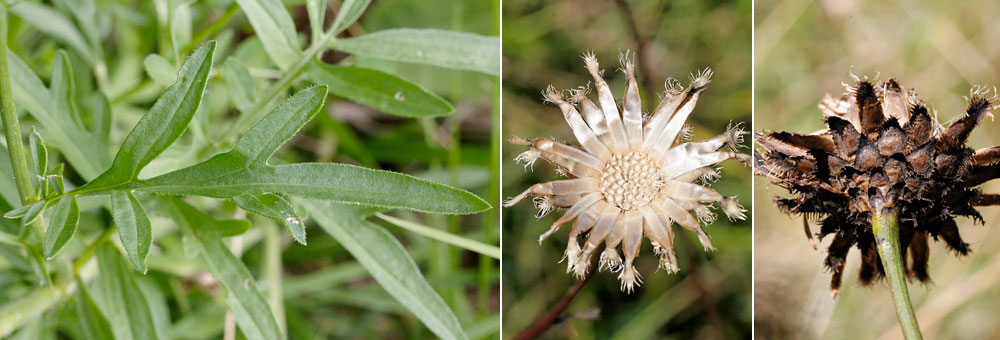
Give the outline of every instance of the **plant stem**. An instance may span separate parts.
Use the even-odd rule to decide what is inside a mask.
[[[264,234],[263,247],[264,253],[261,270],[265,278],[267,284],[266,289],[268,302],[275,319],[284,338],[287,338],[287,327],[284,306],[282,282],[282,236],[281,231],[278,226],[273,223],[268,223],[263,226]]]
[[[2,112],[2,118],[9,155],[14,174],[16,186],[20,195],[22,205],[35,202],[35,194],[30,181],[31,176],[28,169],[27,160],[24,150],[18,119],[14,104],[8,60],[8,23],[7,0],[0,0],[0,101]]]
[[[554,324],[556,323],[564,311],[586,283],[590,280],[594,271],[596,270],[595,261],[591,261],[589,268],[584,277],[580,279],[570,287],[564,295],[551,310],[539,319],[529,328],[513,339],[517,340],[530,340],[538,338]]]
[[[916,317],[910,301],[907,286],[901,255],[899,243],[899,233],[896,213],[890,210],[879,208],[872,221],[872,228],[876,240],[878,252],[880,256],[893,300],[898,320],[905,338],[909,340],[922,339]]]
[[[280,94],[284,93],[299,76],[307,65],[318,55],[325,50],[330,41],[334,39],[332,32],[327,31],[318,41],[305,50],[300,60],[287,70],[283,70],[284,76],[274,83],[268,89],[265,96],[258,98],[256,103],[253,109],[249,115],[240,115],[232,127],[219,139],[224,143],[235,137],[261,118],[266,113],[269,105]]]

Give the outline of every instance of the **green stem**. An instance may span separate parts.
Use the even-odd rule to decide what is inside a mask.
[[[0,0],[0,53],[0,90],[0,101],[2,112],[2,118],[9,155],[14,174],[16,186],[20,195],[22,205],[35,202],[35,194],[30,181],[31,176],[28,169],[27,159],[24,151],[18,119],[14,104],[8,60],[8,23],[7,0]]]
[[[239,6],[237,2],[233,1],[220,18],[194,35],[190,42],[183,46],[179,52],[180,55],[185,55],[196,47],[202,42],[215,35],[232,19],[239,10]]]
[[[893,300],[897,316],[904,336],[907,340],[922,339],[916,317],[910,301],[899,244],[899,233],[896,214],[890,210],[878,209],[872,221],[872,226],[877,245],[877,249],[880,256]]]
[[[287,328],[284,307],[282,280],[282,258],[281,231],[278,226],[272,223],[268,223],[263,227],[264,233],[264,260],[262,264],[262,272],[265,277],[267,285],[267,293],[268,303],[281,331],[283,338],[287,338]]]
[[[248,128],[252,124],[259,120],[266,114],[270,103],[281,94],[285,92],[299,76],[307,65],[320,53],[326,50],[326,46],[335,38],[331,31],[327,31],[318,41],[310,46],[303,54],[302,58],[295,64],[287,70],[283,70],[284,76],[277,81],[269,88],[264,97],[258,99],[250,115],[242,115],[238,117],[233,127],[226,132],[220,140],[225,143],[234,138]]]

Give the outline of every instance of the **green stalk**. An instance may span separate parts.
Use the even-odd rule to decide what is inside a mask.
[[[28,169],[27,159],[24,151],[18,119],[14,104],[8,60],[8,43],[7,39],[8,33],[8,23],[7,0],[0,0],[0,53],[0,90],[0,101],[2,112],[2,118],[9,155],[14,174],[16,186],[20,195],[22,204],[29,204],[35,202],[35,194],[30,181],[31,176]]]
[[[878,209],[872,221],[872,226],[877,245],[877,249],[881,259],[892,296],[896,312],[904,337],[909,340],[922,339],[916,317],[910,301],[899,243],[899,233],[896,214],[890,210]]]
[[[265,96],[258,98],[256,103],[250,115],[240,115],[232,127],[219,139],[224,143],[234,138],[263,117],[267,112],[270,103],[281,94],[285,92],[300,75],[305,68],[317,55],[326,50],[326,46],[335,39],[331,31],[327,31],[318,41],[305,50],[300,60],[287,70],[283,70],[283,76],[269,87]]]
[[[282,235],[278,226],[273,223],[267,223],[264,227],[264,244],[263,248],[264,252],[264,261],[262,261],[262,272],[265,277],[268,303],[281,331],[283,337],[287,339],[287,327],[284,306],[282,282],[282,250],[281,239]]]

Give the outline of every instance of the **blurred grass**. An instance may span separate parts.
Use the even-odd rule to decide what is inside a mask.
[[[941,2],[935,1],[895,1],[877,2],[828,0],[816,1],[755,1],[755,110],[754,130],[781,130],[810,132],[823,128],[820,113],[815,106],[824,93],[839,95],[844,91],[841,82],[852,82],[849,71],[861,77],[897,78],[904,87],[915,89],[944,123],[964,112],[965,98],[973,85],[995,86],[1000,75],[1000,47],[994,43],[1000,39],[1000,21],[995,19],[1000,3],[992,1]],[[758,177],[754,183],[756,207],[754,243],[755,335],[765,338],[825,338],[830,339],[897,338],[901,336],[884,282],[865,288],[857,284],[858,254],[855,248],[848,258],[841,296],[832,301],[828,288],[829,277],[822,265],[829,239],[814,252],[803,235],[801,218],[781,215],[770,201],[774,195],[784,196],[788,193]],[[1000,217],[1000,208],[981,208],[987,226],[980,226],[967,219],[958,219],[960,231],[973,250],[969,257],[957,258],[940,243],[931,244],[930,272],[933,284],[911,284],[910,291],[924,336],[933,339],[1000,338],[1000,326],[995,321],[1000,309],[994,301],[1000,297],[1000,251],[1000,236],[989,227]],[[975,148],[1000,144],[1000,128],[994,120],[986,120],[973,134],[968,145]],[[994,183],[983,186],[984,192],[997,192],[1000,186]]]
[[[655,271],[656,259],[646,240],[636,265],[646,282],[632,295],[621,293],[616,274],[597,273],[566,311],[570,320],[552,327],[545,337],[589,339],[706,338],[747,338],[750,333],[750,233],[750,221],[734,223],[722,218],[707,229],[719,251],[710,253],[703,252],[693,233],[678,230],[676,245],[682,272],[672,275]],[[624,78],[618,70],[617,53],[638,48],[621,9],[612,1],[507,1],[503,2],[503,40],[504,62],[503,87],[503,136],[550,137],[564,141],[572,140],[572,134],[555,105],[542,105],[541,90],[550,83],[559,88],[577,87],[591,81],[579,55],[594,50],[617,97],[624,91]],[[645,112],[654,109],[666,77],[678,78],[686,87],[688,73],[710,66],[716,73],[712,83],[688,122],[694,126],[694,141],[709,138],[721,133],[729,122],[750,122],[750,1],[682,1],[668,2],[628,1],[641,37],[649,40],[645,51],[649,69],[639,67],[638,74]],[[523,203],[503,211],[503,332],[509,338],[519,334],[550,308],[576,280],[565,272],[565,263],[559,263],[565,247],[567,229],[560,231],[540,246],[536,239],[562,212],[537,220],[531,203]],[[524,148],[507,144],[503,145],[503,197],[515,195],[534,183],[556,179],[552,167],[539,161],[530,172],[512,161]],[[750,210],[750,171],[734,160],[723,163],[723,178],[712,187],[727,195],[738,195]]]

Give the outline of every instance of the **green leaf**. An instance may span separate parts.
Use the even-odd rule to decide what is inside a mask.
[[[253,79],[247,67],[237,58],[229,58],[225,64],[225,78],[226,88],[230,98],[236,108],[243,114],[250,114],[253,110],[256,99],[256,87]]]
[[[86,283],[78,277],[76,278],[77,292],[75,299],[76,315],[81,329],[86,335],[88,339],[98,340],[107,339],[113,339],[113,334],[110,324],[103,314],[90,294]]]
[[[196,240],[189,245],[199,248],[197,252],[201,260],[212,275],[221,282],[228,292],[227,303],[242,333],[249,339],[257,339],[268,340],[281,338],[281,334],[265,298],[258,288],[252,275],[242,262],[229,251],[214,228],[200,228],[204,225],[217,223],[215,219],[191,206],[176,197],[169,197],[174,219],[189,239]]]
[[[297,38],[294,24],[292,19],[280,0],[237,0],[240,7],[246,15],[272,61],[282,70],[286,70],[299,61],[301,53]]]
[[[79,209],[75,197],[71,196],[63,196],[57,202],[53,208],[49,210],[48,223],[48,228],[45,234],[43,245],[43,253],[48,260],[52,260],[74,235],[77,228],[79,217]]]
[[[311,32],[312,42],[314,44],[318,41],[323,33],[323,28],[327,6],[327,0],[306,0],[307,13],[309,18]]]
[[[78,123],[78,117],[73,113],[64,110],[69,104],[63,102],[67,99],[54,96],[51,92],[64,92],[60,89],[65,88],[60,79],[69,79],[71,65],[64,52],[56,53],[53,69],[53,91],[46,88],[36,74],[15,54],[8,51],[8,57],[15,103],[30,113],[46,129],[42,132],[47,132],[48,144],[59,149],[73,167],[86,179],[91,179],[97,176],[109,161],[106,138],[99,139],[94,137]]]
[[[305,163],[271,166],[266,163],[267,158],[281,145],[290,138],[320,110],[326,97],[326,87],[314,86],[299,92],[284,102],[263,118],[242,137],[232,151],[217,155],[201,163],[147,180],[131,183],[130,189],[172,194],[230,198],[245,194],[281,193],[287,195],[388,208],[400,208],[432,213],[467,214],[483,211],[490,208],[489,204],[467,191],[388,171],[376,170],[343,164],[319,163]]]
[[[110,193],[113,219],[118,228],[118,232],[123,246],[128,254],[129,259],[136,269],[144,273],[147,269],[145,264],[151,244],[152,233],[149,219],[144,208],[131,192],[127,190],[115,190]]]
[[[453,312],[424,278],[416,264],[400,243],[391,234],[381,227],[362,219],[373,211],[368,209],[304,200],[297,200],[326,232],[330,234],[358,260],[384,289],[410,311],[437,336],[443,339],[468,339],[466,335]]]
[[[270,193],[258,195],[243,194],[234,197],[234,201],[240,208],[275,220],[285,225],[296,241],[304,245],[306,244],[305,225],[289,202],[280,196]]]
[[[28,225],[34,222],[41,214],[45,209],[48,205],[48,201],[39,201],[29,206],[29,207],[25,214],[22,218],[22,225]]]
[[[158,84],[165,87],[170,85],[176,82],[177,70],[167,59],[157,54],[148,54],[144,60],[143,64],[147,74]]]
[[[21,18],[27,23],[39,30],[66,43],[78,52],[92,64],[97,61],[94,51],[89,48],[88,44],[81,33],[72,22],[61,13],[47,6],[31,2],[22,1],[10,7],[10,11]]]
[[[329,34],[335,36],[351,25],[353,23],[362,15],[370,3],[370,0],[344,0],[329,30]]]
[[[179,72],[178,82],[168,88],[136,125],[125,139],[111,167],[97,178],[76,190],[80,191],[90,191],[114,187],[134,180],[144,167],[178,138],[186,128],[197,110],[204,92],[212,64],[215,42],[204,43],[192,53]]]
[[[45,201],[40,201],[34,203],[30,205],[24,205],[19,207],[4,214],[4,218],[13,219],[22,218],[26,216],[35,216],[30,218],[26,223],[31,223],[38,214],[44,207],[48,203]]]
[[[35,175],[43,177],[47,174],[47,168],[48,150],[42,138],[33,127],[29,139],[29,148],[31,152],[32,160],[32,170]]]
[[[467,70],[499,76],[501,72],[501,46],[499,37],[492,37],[469,33],[434,29],[390,29],[367,34],[355,38],[341,39],[331,43],[332,48],[356,55],[386,60],[430,65],[453,69]]]
[[[331,93],[371,107],[389,114],[405,117],[428,117],[449,115],[453,112],[452,106],[440,97],[421,87],[397,76],[372,69],[353,67],[329,65],[314,63],[310,75],[314,81],[329,86]]]
[[[105,245],[97,250],[98,267],[100,275],[95,281],[95,299],[104,315],[108,318],[114,338],[120,340],[134,340],[159,339],[157,333],[150,301],[137,281],[139,277],[127,267],[113,246]]]

